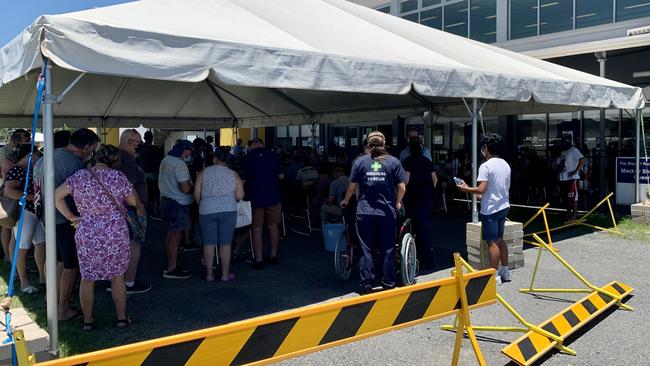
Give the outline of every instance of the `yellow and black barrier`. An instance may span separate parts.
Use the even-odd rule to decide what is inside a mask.
[[[548,203],[541,208],[528,222],[523,225],[524,229],[529,224],[542,213],[544,219],[545,229],[540,231],[526,234],[524,234],[524,238],[531,237],[534,235],[539,235],[546,234],[548,244],[553,248],[553,243],[551,237],[551,232],[577,226],[584,226],[603,231],[606,231],[615,234],[621,234],[618,228],[610,200],[614,193],[610,193],[591,209],[578,218],[567,222],[557,227],[550,228],[547,219],[546,210],[549,206]],[[607,228],[587,223],[589,216],[605,203],[607,204],[613,228]],[[527,243],[538,247],[538,242],[527,240],[523,241]]]
[[[539,327],[553,334],[563,340],[588,323],[607,309],[617,304],[617,299],[603,293],[614,293],[619,296],[626,297],[634,290],[628,286],[617,282],[613,282],[600,289],[603,291],[595,291],[548,320],[542,323]],[[525,366],[534,362],[557,345],[556,341],[534,332],[528,332],[501,350],[504,354],[520,365]]]
[[[358,340],[454,314],[458,314],[458,332],[452,363],[457,364],[463,333],[467,331],[479,364],[485,364],[469,321],[469,310],[493,304],[496,300],[495,271],[491,269],[464,274],[461,267],[460,256],[455,252],[456,269],[453,277],[427,282],[359,297],[305,307],[206,329],[99,351],[37,364],[41,366],[76,365],[93,366],[124,365],[164,365],[169,366],[266,364]]]

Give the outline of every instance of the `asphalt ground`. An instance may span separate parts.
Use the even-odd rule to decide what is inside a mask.
[[[98,286],[95,299],[97,329],[90,335],[74,327],[61,333],[61,340],[69,340],[69,354],[75,354],[210,327],[321,302],[357,296],[357,273],[347,282],[338,281],[333,268],[333,254],[324,251],[320,232],[307,237],[293,232],[291,228],[305,229],[300,222],[288,223],[286,238],[280,240],[280,265],[268,265],[264,270],[252,270],[244,260],[234,261],[232,268],[238,276],[234,282],[204,282],[200,251],[180,254],[180,262],[192,269],[193,277],[187,280],[166,280],[161,277],[165,263],[164,246],[165,229],[161,222],[152,220],[138,276],[153,285],[152,292],[131,296],[127,299],[127,311],[135,323],[123,332],[115,329],[111,295]],[[617,310],[599,320],[584,334],[569,343],[579,354],[575,357],[555,353],[544,363],[551,365],[648,365],[650,349],[646,334],[650,320],[647,297],[650,273],[647,262],[650,243],[629,241],[601,233],[583,235],[578,231],[566,231],[554,237],[562,255],[597,286],[616,280],[634,287],[636,295],[627,302],[636,309],[633,313]],[[284,362],[293,365],[364,365],[373,364],[450,365],[455,333],[439,330],[440,325],[451,322],[450,317],[319,352]],[[528,285],[536,251],[528,248],[525,252],[526,267],[513,272],[513,282],[500,286],[498,290],[529,322],[539,323],[568,306],[581,295],[564,295],[542,298],[518,293],[518,289]],[[453,251],[464,252],[466,214],[437,214],[434,221],[436,262],[437,271],[419,276],[419,282],[449,276]],[[537,282],[546,287],[573,287],[581,285],[564,268],[547,253],[543,256]],[[489,365],[508,364],[508,359],[500,354],[500,350],[520,334],[480,333],[480,346]],[[517,321],[498,304],[472,311],[472,323],[479,325],[517,325]],[[469,342],[464,340],[460,364],[476,364]]]
[[[613,309],[604,313],[572,336],[566,344],[578,353],[575,357],[553,351],[539,362],[547,365],[650,365],[650,341],[647,335],[650,321],[650,303],[648,299],[650,270],[648,265],[650,242],[634,242],[603,233],[591,233],[555,242],[562,257],[572,265],[593,284],[600,286],[615,280],[634,287],[634,294],[626,303],[635,309],[631,312]],[[446,365],[451,364],[455,333],[439,329],[442,324],[450,324],[452,317],[434,321],[283,362],[284,365],[368,365],[372,364],[395,365]],[[514,280],[498,287],[497,291],[529,322],[538,324],[565,309],[586,294],[550,294],[539,296],[519,293],[518,289],[529,286],[537,249],[527,249],[525,253],[525,267],[512,272]],[[548,253],[543,253],[536,281],[537,287],[556,288],[583,288],[580,282],[558,261]],[[521,335],[516,333],[478,332],[479,344],[488,365],[509,365],[509,359],[501,353],[501,349]],[[471,311],[471,322],[475,325],[520,326],[502,305],[498,304]],[[459,365],[473,365],[477,363],[469,341],[466,337],[463,342]],[[450,269],[419,276],[419,282],[450,276]]]

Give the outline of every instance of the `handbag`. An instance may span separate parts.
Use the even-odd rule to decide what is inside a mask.
[[[242,200],[237,202],[237,220],[235,228],[240,228],[251,225],[252,221],[252,210],[250,201],[244,201]]]
[[[20,214],[19,205],[18,201],[4,195],[5,184],[3,184],[0,188],[2,194],[0,197],[0,226],[7,228],[14,227],[18,219]]]
[[[92,168],[88,169],[91,174],[94,179],[100,186],[104,192],[111,200],[114,205],[126,220],[128,226],[130,238],[131,240],[139,242],[143,242],[146,234],[146,227],[140,223],[139,219],[133,217],[127,213],[122,206],[118,203],[116,199],[113,195],[106,187],[101,181]]]

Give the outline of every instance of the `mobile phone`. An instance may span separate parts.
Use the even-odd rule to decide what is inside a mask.
[[[461,186],[463,184],[463,180],[457,177],[452,178],[457,186]]]

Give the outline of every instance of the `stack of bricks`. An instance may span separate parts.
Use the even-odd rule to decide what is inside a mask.
[[[481,240],[481,222],[477,223],[467,223],[466,228],[468,263],[476,269],[484,269],[489,267],[489,257],[487,243]],[[506,221],[504,232],[504,240],[508,248],[508,266],[510,270],[524,267],[523,240],[523,227],[522,223]]]
[[[644,223],[650,223],[650,204],[639,203],[631,205],[631,216],[636,219],[636,221]]]

